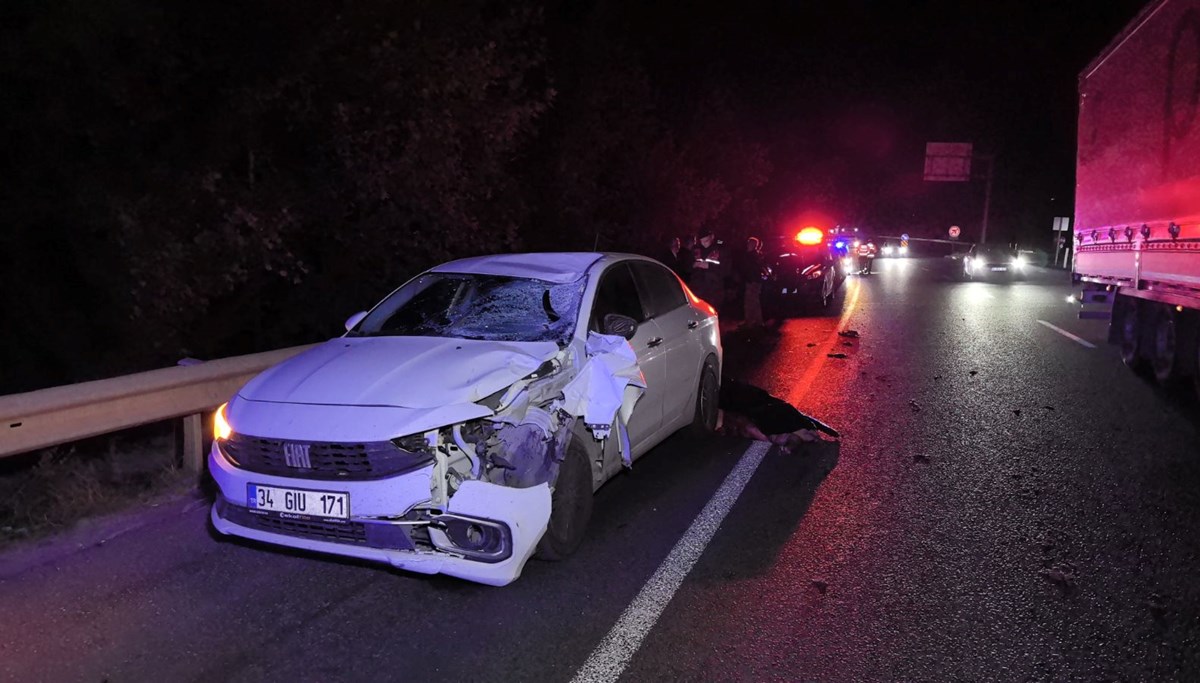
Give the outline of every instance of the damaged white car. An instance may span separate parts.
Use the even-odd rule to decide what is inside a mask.
[[[418,573],[442,573],[496,586],[514,581],[533,552],[551,560],[571,555],[582,539],[597,488],[673,432],[689,426],[704,434],[715,426],[722,354],[715,310],[697,298],[663,264],[637,256],[590,253],[544,253],[477,257],[444,264],[409,280],[370,311],[349,318],[346,333],[261,373],[217,412],[209,469],[220,490],[210,516],[217,531],[264,542],[383,562]]]

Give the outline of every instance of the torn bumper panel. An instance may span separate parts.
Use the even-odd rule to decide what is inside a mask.
[[[209,457],[210,471],[221,492],[211,510],[212,525],[221,533],[267,543],[385,563],[401,569],[426,574],[440,573],[490,585],[505,585],[517,579],[545,531],[550,516],[551,494],[547,484],[519,490],[479,481],[464,481],[443,511],[421,507],[429,501],[431,467],[386,479],[367,481],[318,481],[246,472],[232,466],[215,445]],[[349,515],[343,519],[272,512],[251,508],[247,493],[250,486],[331,491],[348,495]]]

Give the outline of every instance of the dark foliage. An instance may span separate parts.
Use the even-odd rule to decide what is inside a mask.
[[[421,269],[456,256],[512,250],[627,250],[658,254],[670,237],[712,228],[728,240],[782,230],[799,211],[811,208],[842,221],[912,221],[922,208],[918,161],[896,152],[923,145],[923,131],[896,137],[922,110],[897,112],[854,95],[881,85],[865,75],[892,56],[843,38],[844,27],[814,5],[718,3],[671,7],[626,1],[256,0],[219,4],[158,0],[11,0],[0,9],[0,133],[5,141],[0,188],[0,394],[162,366],[186,355],[209,358],[322,339],[340,332],[340,320],[372,303]],[[878,92],[919,92],[892,78]]]

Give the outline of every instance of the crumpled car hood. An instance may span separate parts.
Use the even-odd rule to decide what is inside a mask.
[[[474,403],[524,378],[557,353],[560,348],[553,342],[500,342],[446,338],[398,337],[337,338],[290,359],[263,372],[244,386],[239,395],[247,400],[311,404],[434,408],[451,404]]]

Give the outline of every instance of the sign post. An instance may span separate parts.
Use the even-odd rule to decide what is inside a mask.
[[[953,240],[957,240],[961,234],[961,230],[959,226],[955,225],[950,227],[948,231],[949,237]]]
[[[1061,251],[1065,244],[1066,234],[1070,229],[1070,217],[1054,217],[1053,228],[1055,240],[1054,265],[1058,265]],[[1065,266],[1066,254],[1062,252],[1064,264]]]
[[[986,243],[990,209],[990,202],[994,162],[994,155],[974,154],[972,143],[927,143],[924,176],[925,181],[944,182],[967,182],[971,180],[972,161],[987,161],[983,213],[979,243]]]

